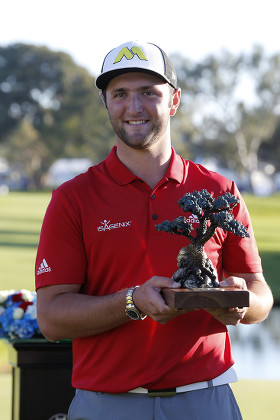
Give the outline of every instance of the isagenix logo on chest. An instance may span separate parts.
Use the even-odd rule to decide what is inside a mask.
[[[97,231],[104,231],[121,228],[126,228],[131,226],[132,222],[133,221],[128,221],[114,222],[114,223],[109,220],[105,220],[99,223],[101,224],[97,227]]]

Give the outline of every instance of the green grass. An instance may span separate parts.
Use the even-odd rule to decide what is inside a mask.
[[[0,262],[1,282],[1,289],[13,289],[26,288],[34,291],[34,265],[42,221],[47,205],[50,199],[50,193],[11,193],[6,196],[0,196],[0,244],[1,258]]]
[[[278,400],[280,393],[280,381],[240,380],[236,383],[232,384],[232,388],[240,408],[244,420],[276,420],[280,418],[279,400]]]
[[[280,247],[280,194],[276,194],[269,197],[257,197],[250,195],[244,195],[244,198],[250,213],[259,250],[262,260],[265,277],[271,288],[276,301],[280,302],[280,292],[279,269]]]
[[[251,216],[258,245],[261,251],[276,252],[280,252],[280,213],[280,194],[276,194],[269,197],[257,197],[250,195],[244,195],[244,198],[249,210]]]

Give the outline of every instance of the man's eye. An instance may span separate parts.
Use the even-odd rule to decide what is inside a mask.
[[[115,94],[114,92],[113,98],[123,98],[125,96],[125,92],[116,92]]]
[[[152,96],[156,93],[154,91],[150,90],[149,91],[145,91],[144,94],[146,96]]]

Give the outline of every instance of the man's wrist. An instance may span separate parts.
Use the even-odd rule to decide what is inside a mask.
[[[133,320],[142,320],[146,318],[146,315],[142,314],[140,310],[138,309],[134,303],[133,298],[133,294],[136,288],[140,286],[135,286],[130,288],[129,288],[126,295],[126,306],[125,311],[126,315],[130,317]]]

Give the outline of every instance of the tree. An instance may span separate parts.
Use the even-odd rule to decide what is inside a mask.
[[[275,167],[276,171],[280,171],[280,121],[279,121],[271,138],[266,142],[261,144],[260,147],[260,155],[263,160],[267,162],[270,162]]]
[[[49,153],[45,145],[40,136],[40,134],[32,125],[28,120],[23,120],[12,130],[10,130],[3,147],[2,148],[3,154],[8,160],[8,161],[13,163],[13,167],[15,168],[20,172],[25,174],[30,181],[30,188],[41,188],[41,182],[40,175],[41,177],[42,160],[46,158]]]
[[[20,147],[29,149],[29,155],[34,157],[34,132],[40,144],[37,148],[37,158],[36,180],[32,179],[32,185],[39,185],[43,174],[54,160],[60,157],[87,157],[96,163],[104,158],[115,140],[108,122],[106,111],[102,104],[97,91],[94,87],[94,79],[87,70],[77,65],[68,54],[50,51],[48,48],[22,44],[15,44],[0,49],[0,146],[9,152],[9,158],[11,162],[17,161],[16,149]],[[8,145],[12,137],[16,136],[17,147],[13,149],[12,144]],[[35,172],[29,171],[30,176],[35,176]],[[30,125],[34,129],[33,134]]]
[[[177,55],[174,59],[178,73],[179,83],[183,89],[182,102],[183,114],[185,110],[190,114],[193,126],[192,130],[182,133],[183,142],[191,140],[192,145],[191,149],[193,156],[197,155],[201,157],[216,156],[221,166],[231,168],[241,173],[245,171],[251,178],[259,166],[259,147],[271,137],[279,120],[280,86],[280,55],[267,56],[262,48],[255,46],[250,53],[234,55],[226,51],[216,56],[210,55],[199,63],[193,63]],[[187,149],[189,154],[191,144],[187,144]]]

